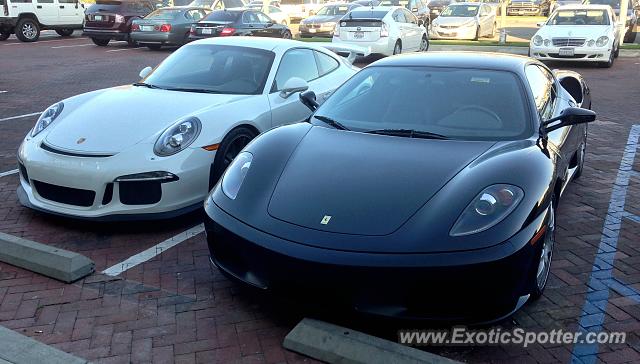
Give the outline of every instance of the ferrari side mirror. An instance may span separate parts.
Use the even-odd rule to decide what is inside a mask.
[[[592,122],[596,120],[596,113],[591,110],[580,108],[573,107],[564,110],[561,115],[554,118],[548,120],[543,123],[544,129],[546,133],[553,131],[566,126],[587,123]],[[554,125],[553,123],[560,121]]]
[[[304,92],[299,95],[300,101],[312,111],[314,111],[319,107],[319,103],[316,100],[316,96],[314,92],[312,91],[308,91]]]

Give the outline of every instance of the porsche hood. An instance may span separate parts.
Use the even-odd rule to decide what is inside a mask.
[[[477,142],[415,139],[350,132],[343,132],[322,127],[313,127],[300,143],[287,163],[278,181],[269,203],[268,210],[271,217],[296,225],[327,232],[347,234],[376,236],[390,234],[399,228],[440,190],[449,181],[466,166],[492,146],[494,142]]]
[[[69,151],[99,154],[103,153],[116,154],[161,132],[167,127],[181,118],[192,115],[199,110],[213,107],[232,102],[248,96],[200,94],[196,93],[148,89],[144,87],[122,86],[105,90],[81,99],[65,101],[65,109],[55,124],[51,126],[45,139],[47,145]]]

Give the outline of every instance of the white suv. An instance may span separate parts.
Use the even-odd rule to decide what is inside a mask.
[[[82,29],[84,20],[84,5],[77,0],[0,0],[0,40],[6,40],[11,34],[15,33],[18,39],[25,42],[33,42],[38,40],[41,30],[48,29],[55,30],[60,36],[70,36],[75,29]]]

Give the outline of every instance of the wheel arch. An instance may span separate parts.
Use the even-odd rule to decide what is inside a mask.
[[[26,18],[31,19],[35,21],[40,25],[41,25],[41,23],[35,13],[21,13],[18,17],[18,21],[19,21]]]

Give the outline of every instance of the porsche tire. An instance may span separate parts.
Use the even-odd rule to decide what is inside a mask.
[[[246,127],[239,127],[229,132],[221,142],[217,151],[210,171],[209,184],[209,190],[213,189],[213,188],[220,178],[226,169],[237,155],[257,134],[254,130]]]

